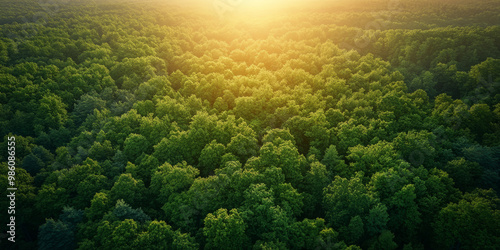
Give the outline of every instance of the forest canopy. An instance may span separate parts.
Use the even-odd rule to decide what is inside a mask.
[[[500,1],[431,0],[378,0],[289,2],[241,1],[133,1],[117,0],[95,1],[58,1],[0,0],[0,165],[1,249],[406,249],[497,249],[500,241]],[[2,235],[9,230],[9,182],[11,137],[15,139],[15,244]]]

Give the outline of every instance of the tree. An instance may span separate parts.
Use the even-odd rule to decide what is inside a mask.
[[[69,203],[69,195],[66,189],[60,187],[56,187],[54,183],[50,184],[41,186],[43,187],[39,191],[36,197],[35,207],[39,210],[43,217],[48,218],[54,218],[58,215],[65,205]]]
[[[75,103],[73,110],[71,113],[74,118],[74,119],[77,124],[81,124],[87,117],[87,116],[92,114],[96,108],[98,110],[103,110],[106,106],[106,101],[99,97],[87,94],[81,96],[79,100]]]
[[[499,234],[500,230],[498,226],[500,222],[500,213],[498,207],[499,200],[491,190],[478,190],[471,193],[466,193],[463,198],[457,203],[450,203],[440,211],[437,219],[434,223],[435,237],[435,243],[436,247],[449,248],[458,246],[465,249],[488,248],[494,248],[500,244]]]
[[[214,214],[210,213],[205,217],[204,221],[205,225],[203,229],[203,233],[207,239],[207,244],[204,246],[209,249],[241,249],[248,248],[249,244],[249,239],[245,234],[246,224],[237,209],[233,209],[228,212],[227,209],[221,209],[223,208],[217,210]]]
[[[194,238],[190,237],[189,234],[184,234],[179,231],[180,230],[174,231],[172,227],[163,221],[155,221],[150,222],[147,226],[146,230],[139,235],[137,239],[132,245],[137,248],[152,249],[158,250],[165,249],[198,249],[198,244],[194,240]]]
[[[341,158],[339,155],[335,145],[330,145],[326,151],[325,152],[322,160],[321,161],[322,165],[323,163],[327,169],[330,178],[332,178],[337,175],[346,178],[351,176],[352,175],[352,171],[345,163]]]
[[[262,143],[265,144],[266,142],[270,142],[275,144],[276,145],[280,144],[281,143],[277,140],[288,141],[286,140],[291,141],[294,145],[295,143],[294,137],[289,133],[291,132],[287,129],[272,129],[266,133],[262,139]]]
[[[326,227],[324,219],[317,218],[315,219],[305,219],[302,221],[294,222],[290,229],[291,236],[292,242],[289,242],[289,246],[293,249],[315,249],[323,247],[330,247],[334,244],[340,246],[340,242],[337,242],[338,233],[331,229]]]
[[[330,174],[327,169],[326,166],[318,162],[314,162],[310,164],[310,169],[306,175],[304,179],[304,188],[306,192],[309,196],[305,197],[306,201],[305,204],[309,204],[304,208],[308,209],[310,214],[314,216],[322,217],[321,205],[323,197],[323,189],[328,186],[331,182]]]
[[[289,183],[283,183],[273,187],[275,197],[275,201],[276,205],[280,207],[290,216],[296,217],[301,215],[303,210],[304,205],[303,200],[303,195],[297,190]]]
[[[482,175],[483,175],[483,170],[478,163],[468,161],[463,158],[458,158],[448,162],[442,169],[447,172],[454,181],[456,187],[463,191],[470,191],[478,185]]]
[[[352,119],[348,121],[340,123],[335,130],[338,138],[338,142],[337,149],[340,155],[345,155],[349,147],[353,147],[357,145],[364,145],[367,135],[367,128],[363,125],[355,125]]]
[[[153,194],[155,194],[159,203],[165,203],[169,198],[172,194],[180,192],[185,191],[192,185],[199,172],[197,169],[183,162],[173,166],[168,163],[166,163],[159,167],[157,171],[153,175],[151,181],[151,186],[150,188]]]
[[[112,206],[107,194],[102,192],[100,193],[96,193],[91,201],[91,203],[90,207],[86,208],[85,209],[85,216],[90,220],[98,220],[102,218],[103,216],[111,207]]]
[[[74,234],[70,227],[65,223],[61,221],[56,221],[52,219],[47,219],[45,224],[40,227],[38,237],[38,245],[39,249],[49,250],[50,249],[74,249],[76,244]]]
[[[84,218],[84,214],[82,210],[75,209],[71,207],[64,207],[62,213],[59,217],[60,221],[61,221],[66,224],[71,231],[76,232],[77,226]]]
[[[128,219],[123,220],[125,221],[116,221],[112,223],[108,221],[102,221],[99,226],[97,230],[97,235],[95,238],[100,244],[102,249],[134,249],[134,245],[130,243],[135,241],[139,234],[140,233],[138,225],[134,220]]]
[[[491,129],[491,124],[494,120],[494,116],[487,104],[475,104],[470,107],[469,111],[470,115],[469,117],[468,126],[471,130],[477,137],[478,141],[482,141],[483,134],[492,132]]]
[[[136,221],[140,223],[143,223],[147,221],[150,221],[151,219],[148,215],[143,212],[141,208],[135,209],[132,208],[122,200],[118,200],[116,203],[115,207],[109,214],[104,217],[105,220],[113,221],[114,220],[121,220],[130,219]]]
[[[70,153],[68,147],[58,147],[55,152],[56,152],[56,155],[54,163],[50,166],[50,169],[55,170],[59,170],[65,168],[69,168],[72,164],[71,154]]]
[[[163,138],[158,144],[154,146],[154,151],[153,156],[157,158],[161,162],[167,162],[171,164],[176,164],[184,161],[188,162],[193,165],[197,159],[189,156],[194,156],[193,152],[192,147],[189,142],[189,134],[185,131],[180,132],[176,131],[171,133],[171,134],[168,138]]]
[[[98,186],[94,188],[100,188],[98,179],[102,179],[103,176],[93,179],[92,179],[95,175],[99,176],[103,171],[101,165],[97,162],[89,158],[80,165],[76,165],[69,169],[62,169],[62,170],[53,172],[46,182],[55,184],[56,182],[58,187],[65,189],[68,194],[72,194],[77,193],[79,184],[83,182],[89,176],[89,183],[85,184],[91,186],[96,185]],[[86,201],[82,201],[81,199],[71,199],[73,206],[80,208],[84,208],[80,206],[85,204]],[[90,199],[91,195],[86,198]],[[91,182],[96,181],[93,183]]]
[[[33,154],[29,154],[28,156],[24,157],[23,162],[22,160],[21,166],[30,173],[30,174],[35,175],[45,166],[45,163],[40,159]]]
[[[102,175],[96,175],[92,174],[87,176],[84,180],[77,184],[76,193],[78,194],[77,198],[79,207],[87,207],[90,203],[95,194],[105,190],[109,188],[110,184],[108,178]]]
[[[142,180],[145,184],[146,186],[150,186],[152,176],[156,170],[157,170],[160,165],[160,163],[157,158],[151,155],[147,155],[143,154],[137,158],[137,161],[140,162],[138,165],[133,164],[129,162],[128,162],[126,167],[125,168],[126,172],[131,173],[134,178]]]
[[[240,133],[235,136],[231,138],[231,142],[227,145],[227,151],[234,154],[235,156],[239,157],[240,161],[241,162],[245,162],[249,157],[254,156],[256,155],[257,151],[257,140],[254,135],[252,135],[246,136]]]
[[[123,151],[127,157],[128,160],[135,163],[137,158],[143,153],[150,153],[150,144],[147,139],[143,136],[138,134],[131,134],[125,139]]]
[[[351,162],[350,167],[354,169],[354,171],[363,171],[369,176],[376,172],[383,170],[385,168],[389,168],[398,164],[402,161],[398,159],[398,155],[394,149],[393,144],[381,141],[376,144],[364,147],[360,145],[349,148],[349,154],[346,158]]]
[[[383,232],[386,228],[389,220],[389,215],[387,212],[387,207],[382,204],[378,204],[376,205],[370,209],[369,214],[366,219],[366,223],[365,225],[367,232],[366,232],[369,236],[373,236]]]
[[[434,165],[435,153],[435,149],[432,145],[436,145],[435,139],[435,135],[429,132],[425,131],[411,131],[404,133],[406,132],[399,133],[393,141],[394,149],[398,151],[402,158],[416,167],[423,165],[428,168],[430,168]]]
[[[293,185],[297,185],[301,182],[306,171],[306,161],[304,156],[300,155],[296,147],[289,141],[286,141],[279,146],[278,151],[280,162],[278,166],[283,169],[283,173],[285,174],[285,181],[289,182]]]
[[[305,157],[298,152],[297,148],[293,145],[291,141],[284,141],[276,140],[281,144],[275,145],[272,143],[267,143],[260,148],[259,157],[255,159],[257,169],[263,171],[267,168],[274,166],[280,168],[285,176],[285,182],[290,182],[293,186],[297,187],[302,180],[304,175],[306,174],[307,164]]]
[[[215,139],[209,144],[205,145],[205,146],[201,152],[199,159],[198,158],[200,172],[202,176],[207,176],[214,173],[214,170],[220,167],[222,162],[222,157],[225,153],[226,149],[224,145],[219,143]]]
[[[110,141],[106,139],[103,143],[96,141],[94,142],[92,146],[88,151],[88,156],[93,159],[100,161],[105,161],[103,160],[111,159],[115,153],[115,151],[112,146]]]
[[[145,189],[144,184],[141,180],[137,180],[133,178],[130,174],[121,174],[116,181],[110,191],[110,196],[113,201],[117,200],[122,199],[129,204],[134,205],[139,205],[144,199]]]
[[[368,235],[373,235],[384,229],[389,220],[389,216],[387,213],[387,209],[384,205],[380,204],[378,199],[374,196],[362,182],[362,174],[358,173],[353,178],[347,179],[336,176],[334,180],[324,189],[323,196],[323,207],[326,214],[325,218],[329,225],[340,233],[341,238],[347,240],[348,243],[354,243]]]
[[[363,221],[359,215],[356,216],[351,218],[350,222],[345,231],[346,237],[348,243],[354,243],[361,239],[361,238],[364,234],[364,225]]]
[[[38,109],[35,118],[34,124],[40,125],[38,132],[47,131],[51,128],[58,129],[62,127],[68,118],[66,107],[62,100],[59,96],[53,94],[44,96],[39,102]]]
[[[168,117],[171,121],[175,121],[178,125],[182,126],[186,126],[191,116],[188,109],[178,100],[167,96],[163,99],[158,101],[156,105],[156,109],[155,114],[160,118]]]
[[[288,229],[291,222],[288,216],[279,206],[275,206],[272,190],[268,189],[265,184],[252,184],[244,193],[245,199],[241,212],[244,219],[248,226],[247,234],[251,239],[253,241],[259,240],[270,241],[280,240],[282,242],[286,242],[289,240]]]
[[[402,241],[412,241],[416,237],[416,233],[421,225],[422,220],[418,205],[416,201],[415,187],[413,184],[409,184],[404,186],[400,191],[396,192],[387,205],[388,207],[390,218],[388,225],[391,230],[398,233],[398,238]]]
[[[368,249],[378,250],[378,249],[382,250],[383,249],[396,249],[398,246],[393,240],[395,236],[394,235],[391,231],[385,230],[383,231],[382,231],[380,235],[374,239],[374,241]]]
[[[2,41],[0,41],[0,64],[4,64],[9,60],[7,47],[5,43]]]

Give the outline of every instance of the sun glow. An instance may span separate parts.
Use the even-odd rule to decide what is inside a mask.
[[[277,8],[285,6],[290,3],[290,1],[280,0],[239,0],[242,2],[241,6],[242,8],[246,8],[260,10],[270,9]]]
[[[237,19],[241,18],[245,19],[262,18],[272,18],[279,15],[282,15],[287,12],[294,13],[310,9],[313,6],[317,6],[323,3],[331,3],[331,1],[323,0],[311,0],[307,1],[293,0],[169,0],[169,4],[175,4],[182,8],[187,8],[203,10],[212,15],[214,15],[226,20],[235,18]],[[342,0],[334,0],[334,2],[342,2]]]
[[[214,0],[213,4],[216,11],[220,16],[227,16],[250,15],[255,16],[271,15],[276,12],[284,10],[293,5],[294,5],[300,2],[296,0]]]

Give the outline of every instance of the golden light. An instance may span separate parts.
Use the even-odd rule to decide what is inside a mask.
[[[291,6],[299,2],[298,0],[214,0],[213,4],[215,9],[218,14],[222,16],[227,15],[244,15],[261,16],[270,15],[277,11],[281,11],[287,9]]]
[[[247,8],[250,10],[265,10],[278,8],[288,6],[286,5],[290,3],[290,1],[280,0],[239,0],[242,2],[241,7],[243,9]]]

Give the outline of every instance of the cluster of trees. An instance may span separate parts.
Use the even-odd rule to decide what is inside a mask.
[[[1,1],[10,7],[0,19],[0,136],[5,149],[8,136],[16,136],[17,238],[15,245],[7,241],[0,242],[1,248],[80,249],[331,249],[404,249],[445,248],[484,249],[500,246],[500,165],[500,26],[483,21],[499,3],[441,5],[429,2],[403,1],[403,9],[391,15],[380,28],[365,26],[353,17],[363,17],[369,24],[387,12],[385,1],[356,2],[337,10],[321,8],[309,13],[290,12],[259,22],[234,18],[222,21],[212,12],[185,9],[160,3],[127,3],[75,1],[35,7],[24,1]],[[0,194],[6,198],[7,168],[6,154],[1,154]],[[39,18],[34,21],[17,18],[30,13]],[[466,26],[457,17],[464,14],[469,21]],[[435,23],[421,23],[433,14]],[[3,215],[0,220],[2,228],[8,223]],[[1,198],[0,207],[7,207],[7,201]],[[327,15],[336,11],[343,15]]]

